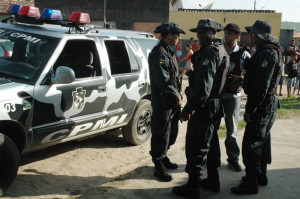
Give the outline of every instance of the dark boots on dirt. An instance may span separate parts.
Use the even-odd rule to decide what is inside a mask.
[[[171,162],[169,158],[166,156],[162,161],[164,165],[167,169],[177,169],[178,167],[179,166],[175,163]]]
[[[168,172],[165,167],[165,166],[162,161],[161,159],[160,161],[156,161],[154,162],[155,166],[155,170],[154,175],[155,176],[159,178],[164,181],[169,182],[173,179],[172,175],[168,173]]]
[[[262,164],[261,169],[262,169],[262,173],[258,176],[257,181],[258,185],[263,186],[267,186],[268,182],[268,179],[266,174],[267,172],[267,164]]]
[[[188,182],[185,184],[181,186],[177,186],[172,188],[173,193],[177,195],[182,197],[186,197],[192,199],[200,199],[200,177],[196,177],[190,176]]]
[[[237,194],[257,194],[258,192],[258,188],[257,181],[256,177],[250,177],[246,176],[242,178],[242,181],[238,186],[234,187],[231,188],[231,192]]]
[[[207,189],[213,192],[218,193],[220,192],[220,187],[219,174],[217,169],[208,169],[208,176],[207,178],[200,181],[200,187],[203,188]]]

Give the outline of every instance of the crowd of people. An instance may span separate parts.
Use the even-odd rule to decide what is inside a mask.
[[[173,193],[180,196],[198,199],[200,198],[200,187],[218,193],[221,185],[218,169],[221,164],[220,146],[218,136],[218,132],[222,118],[224,117],[227,130],[227,134],[225,142],[228,166],[233,172],[241,172],[242,168],[239,163],[240,149],[238,142],[237,127],[239,120],[242,88],[247,96],[247,101],[243,120],[247,123],[245,130],[242,145],[242,155],[246,174],[237,186],[231,187],[231,192],[235,194],[258,194],[259,186],[268,186],[267,165],[271,163],[271,142],[270,131],[274,122],[279,104],[277,93],[277,87],[281,79],[284,61],[279,45],[274,42],[275,38],[271,33],[272,27],[268,22],[258,20],[251,26],[244,27],[249,34],[249,42],[255,49],[249,53],[249,49],[239,47],[237,42],[241,32],[240,28],[237,24],[229,23],[224,27],[214,19],[200,19],[196,27],[189,30],[197,34],[197,42],[192,38],[186,47],[187,53],[183,58],[182,51],[182,46],[180,34],[186,34],[177,23],[164,22],[153,31],[161,34],[160,41],[153,49],[149,55],[149,61],[151,88],[151,103],[153,110],[151,121],[152,136],[150,153],[155,167],[154,175],[159,179],[167,182],[173,180],[170,169],[177,169],[178,165],[170,160],[167,154],[168,149],[175,143],[178,133],[178,122],[188,121],[186,135],[186,164],[185,171],[189,176],[187,183],[173,188]],[[188,101],[182,110],[180,108],[182,104],[182,94],[178,63],[187,59],[183,74],[189,69],[189,86],[185,92]],[[297,58],[293,53],[287,65],[287,70],[294,69]],[[224,30],[224,40],[217,39],[216,34]],[[202,180],[201,176],[207,167],[207,177]],[[176,54],[173,50],[171,46],[176,46]]]
[[[280,49],[282,56],[282,67],[281,71],[282,71],[280,80],[278,84],[278,89],[277,96],[283,96],[282,91],[282,86],[286,84],[287,88],[287,98],[292,94],[296,95],[300,95],[300,45],[298,49],[293,39],[286,49],[286,50],[278,43],[276,44],[280,45]],[[182,72],[182,76],[186,75],[186,71],[193,70],[193,65],[190,57],[195,53],[199,51],[201,47],[198,40],[195,41],[193,37],[191,37],[188,44],[186,47],[187,53],[185,57],[181,59],[182,53],[182,49],[183,49],[181,40],[176,44],[176,48],[177,60],[180,62],[187,60]],[[256,51],[256,49],[253,45],[252,47],[246,46],[240,46],[241,50],[246,51],[252,56]],[[223,42],[225,42],[225,33]]]

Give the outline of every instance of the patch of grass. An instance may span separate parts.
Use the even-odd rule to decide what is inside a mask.
[[[277,111],[277,119],[288,119],[294,117],[299,117],[300,115],[300,97],[297,98],[293,95],[289,95],[291,96],[287,98],[283,98],[279,100],[281,108]]]
[[[220,127],[218,133],[219,137],[226,137],[226,132],[227,130],[225,125],[220,125]],[[244,129],[246,125],[246,122],[242,120],[243,121],[239,121],[238,128],[238,130]]]
[[[295,97],[294,95],[290,95],[290,97],[286,98],[279,99],[280,105],[281,106],[279,110],[277,111],[277,115],[276,119],[286,119],[298,117],[300,116],[300,97]],[[226,137],[226,127],[225,125],[221,125],[218,133],[219,137]],[[246,126],[246,122],[244,121],[240,121],[238,126],[238,130],[244,129]]]

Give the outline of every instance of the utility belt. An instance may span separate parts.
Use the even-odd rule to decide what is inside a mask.
[[[220,96],[215,98],[210,98],[201,106],[196,109],[193,115],[194,117],[202,119],[211,119],[218,118],[222,117],[224,113],[223,110],[222,102],[222,98]]]

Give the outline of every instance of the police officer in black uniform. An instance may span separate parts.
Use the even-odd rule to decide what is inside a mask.
[[[258,184],[264,186],[268,185],[268,180],[266,175],[267,165],[271,163],[271,154],[270,131],[275,120],[276,112],[279,107],[279,103],[276,94],[277,87],[281,74],[281,66],[280,68],[281,58],[280,48],[274,41],[275,37],[270,34],[272,29],[271,25],[264,21],[257,20],[254,25],[245,27],[249,34],[250,42],[252,44],[256,47],[256,51],[249,61],[244,64],[246,71],[243,87],[248,98],[244,115],[244,119],[247,123],[243,139],[242,150],[243,162],[246,168],[246,176],[242,177],[242,182],[236,187],[232,187],[231,191],[236,194],[254,194],[258,193]]]
[[[223,26],[217,22],[211,19],[201,19],[198,23],[197,27],[189,31],[196,32],[201,46],[200,50],[192,56],[192,61],[194,65],[194,79],[187,97],[188,97],[187,103],[182,111],[182,120],[185,121],[189,119],[186,138],[186,152],[187,164],[185,170],[189,176],[188,182],[185,185],[174,187],[172,192],[177,195],[192,198],[200,198],[200,186],[209,189],[214,192],[220,192],[219,174],[217,168],[220,167],[220,150],[217,132],[219,128],[221,119],[223,114],[221,94],[222,88],[226,79],[222,78],[224,70],[224,60],[226,56],[226,52],[220,40],[216,39],[216,32],[223,30]],[[207,164],[208,177],[200,182],[200,177]]]
[[[167,169],[177,169],[178,165],[170,161],[166,154],[170,146],[174,144],[178,134],[178,123],[180,114],[181,96],[179,89],[178,70],[178,65],[175,53],[170,47],[176,45],[180,38],[180,33],[186,34],[182,29],[180,29],[178,24],[171,22],[164,22],[153,31],[161,34],[161,38],[159,42],[152,50],[149,56],[149,63],[151,87],[151,104],[153,109],[153,113],[151,119],[151,128],[152,132],[151,143],[151,149],[150,154],[155,165],[155,170],[154,175],[165,181],[171,181],[173,176],[168,173]]]

